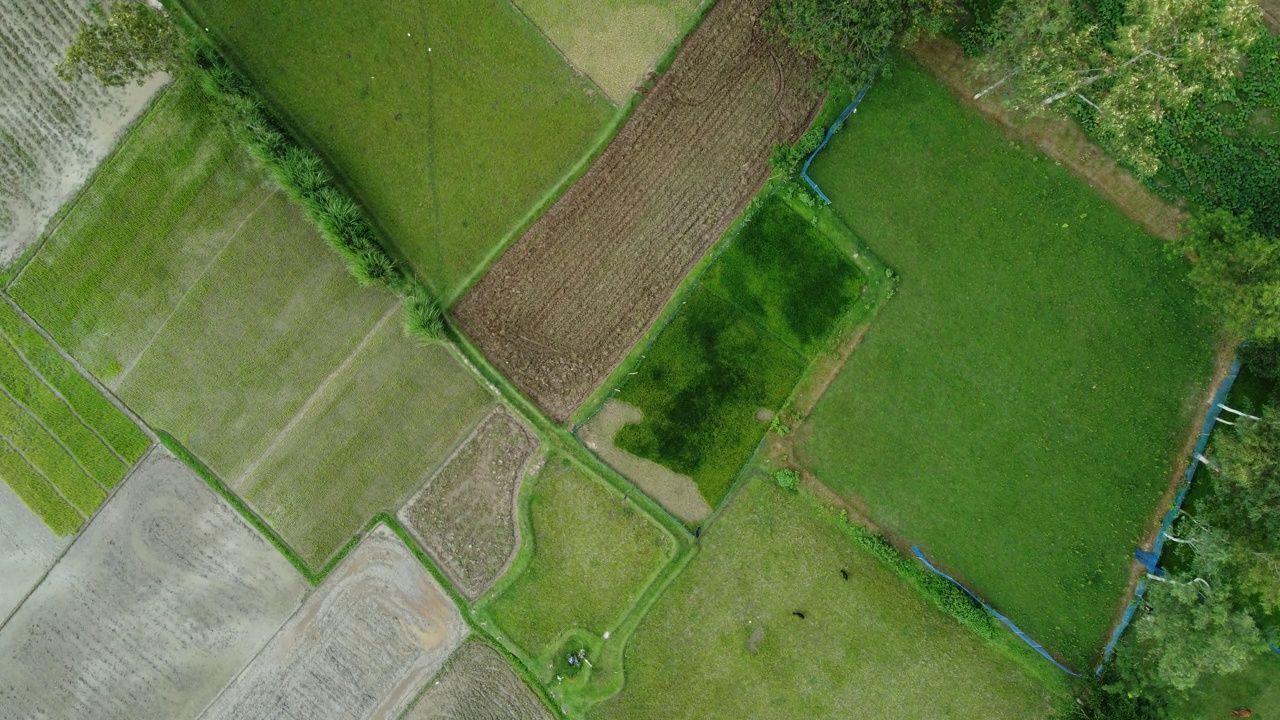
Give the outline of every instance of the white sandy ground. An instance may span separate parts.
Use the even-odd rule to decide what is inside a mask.
[[[119,135],[138,115],[169,78],[160,73],[139,86],[133,83],[121,88],[107,88],[89,75],[69,85],[56,77],[54,71],[81,22],[89,18],[90,0],[0,0],[0,43],[14,51],[0,54],[0,268],[11,262],[36,241],[60,207],[72,198],[110,151]]]
[[[393,532],[380,524],[351,552],[237,679],[222,692],[201,717],[207,720],[303,720],[327,718],[398,718],[431,676],[435,674],[465,638],[469,629],[453,601]]]
[[[4,622],[53,565],[71,541],[72,537],[58,538],[39,518],[35,516],[6,484],[0,481],[0,623]]]
[[[84,529],[61,560],[0,630],[0,718],[116,718],[169,720],[195,717],[251,659],[299,606],[308,585],[282,555],[182,463],[158,448],[150,454]]]

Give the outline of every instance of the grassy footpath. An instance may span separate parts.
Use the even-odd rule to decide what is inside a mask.
[[[644,619],[626,650],[627,683],[619,695],[592,710],[589,717],[613,720],[662,717],[803,719],[829,717],[1022,719],[1047,717],[1054,701],[1041,686],[977,637],[919,599],[915,592],[847,537],[848,525],[807,494],[782,491],[758,476],[744,483],[703,538],[703,548]]]
[[[1062,168],[1005,140],[978,115],[960,107],[938,83],[905,61],[892,78],[883,79],[814,164],[810,173],[834,201],[834,210],[902,276],[902,285],[813,413],[809,447],[820,479],[847,496],[861,496],[878,524],[923,548],[1049,648],[1077,666],[1087,666],[1101,647],[1126,583],[1133,550],[1171,476],[1212,369],[1213,339],[1183,279],[1185,260],[1169,258],[1163,247]]]
[[[614,113],[614,107],[586,79],[577,76],[533,25],[505,0],[440,0],[356,6],[339,1],[251,4],[226,0],[185,0],[182,4],[249,77],[298,134],[320,150],[417,273],[442,297],[449,297],[536,202],[590,150]]]

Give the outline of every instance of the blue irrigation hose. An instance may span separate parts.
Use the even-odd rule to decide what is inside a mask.
[[[844,122],[852,113],[856,112],[857,108],[870,88],[882,64],[878,63],[867,82],[861,89],[850,104],[844,110],[838,118],[827,131],[821,143],[806,160],[801,170],[800,175],[816,194],[827,204],[831,204],[831,200],[819,187],[808,174],[808,170],[815,157],[825,147],[832,137],[842,126]]]

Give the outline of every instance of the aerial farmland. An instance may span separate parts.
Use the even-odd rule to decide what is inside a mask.
[[[908,718],[1090,720],[1280,719],[1280,134],[1280,47],[1270,3],[1248,0],[397,0],[390,2],[179,0],[0,1],[0,718],[527,720]]]

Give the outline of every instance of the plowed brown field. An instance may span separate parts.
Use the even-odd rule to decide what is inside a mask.
[[[723,0],[714,7],[616,138],[591,169],[515,243],[457,305],[454,312],[462,327],[497,365],[547,412],[562,422],[594,391],[651,324],[686,273],[725,230],[770,174],[767,160],[773,143],[793,141],[815,110],[817,95],[808,82],[808,63],[762,32],[757,19],[765,4],[760,0]]]

